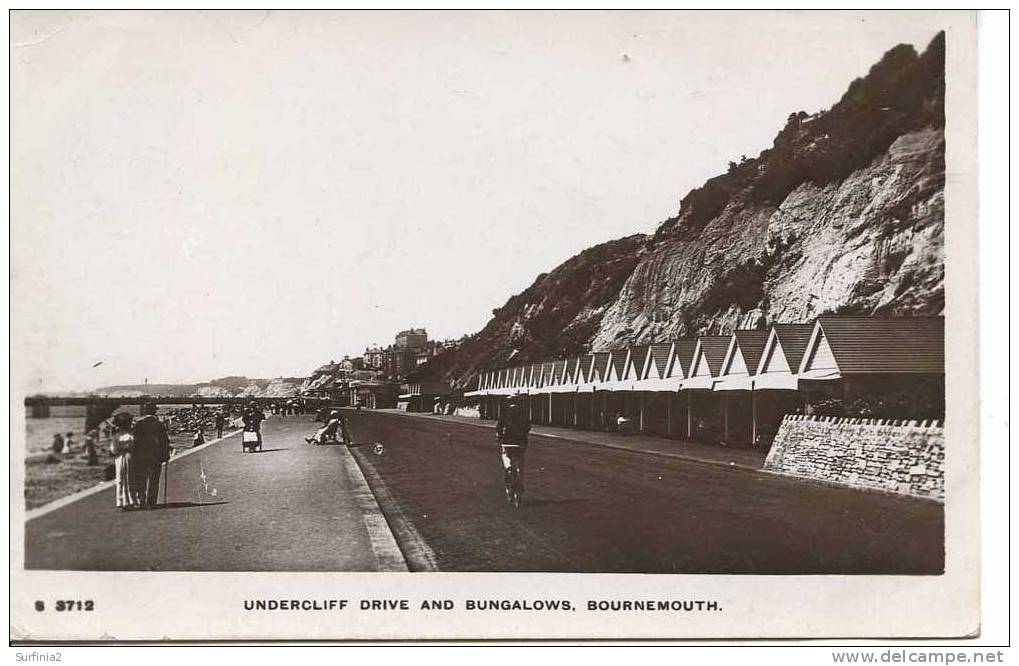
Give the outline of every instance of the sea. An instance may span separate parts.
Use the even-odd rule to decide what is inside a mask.
[[[26,448],[28,453],[34,453],[48,450],[53,440],[54,435],[58,433],[66,437],[67,433],[72,433],[75,444],[80,448],[85,438],[85,422],[86,408],[82,406],[52,406],[50,416],[46,418],[33,418],[30,413],[26,413]],[[137,416],[140,416],[140,406],[134,405],[123,405],[117,411],[127,411]],[[157,415],[165,414],[168,410],[174,408],[160,406],[157,411]]]

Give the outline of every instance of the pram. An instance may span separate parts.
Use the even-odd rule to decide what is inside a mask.
[[[260,430],[247,426],[246,426],[242,433],[242,452],[247,452],[262,451],[262,438]]]

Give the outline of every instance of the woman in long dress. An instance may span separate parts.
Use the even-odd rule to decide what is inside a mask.
[[[125,510],[139,507],[142,503],[139,491],[139,481],[142,470],[135,469],[132,460],[135,444],[132,432],[133,417],[128,413],[122,412],[114,415],[113,422],[115,430],[111,444],[111,452],[115,457],[116,483],[116,506]]]

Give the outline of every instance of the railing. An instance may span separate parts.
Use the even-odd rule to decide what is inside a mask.
[[[919,420],[885,419],[854,417],[842,417],[793,414],[784,416],[784,420],[795,421],[812,421],[836,424],[904,427],[931,428],[943,427],[943,423],[937,419]]]

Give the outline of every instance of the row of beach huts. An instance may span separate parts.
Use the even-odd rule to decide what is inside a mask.
[[[642,433],[741,447],[767,448],[784,415],[831,412],[846,416],[874,416],[874,408],[899,419],[944,419],[944,319],[940,317],[877,317],[828,315],[807,323],[781,323],[764,330],[737,330],[727,335],[707,335],[598,351],[574,357],[523,364],[483,371],[464,399],[477,406],[481,418],[497,419],[507,396],[519,395],[526,403],[533,423],[555,426],[612,430],[621,422]]]

